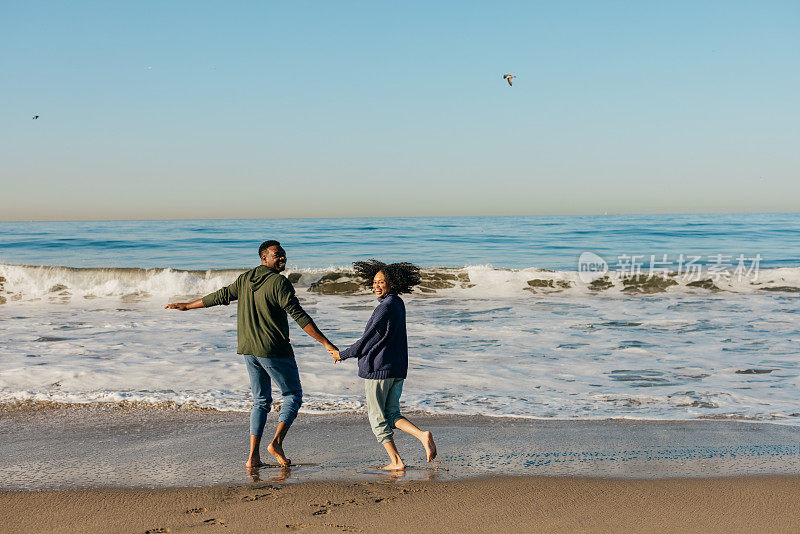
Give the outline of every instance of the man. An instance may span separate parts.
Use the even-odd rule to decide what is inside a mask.
[[[262,466],[259,453],[261,438],[271,403],[271,379],[279,386],[283,399],[275,435],[267,449],[284,467],[291,464],[284,454],[282,444],[302,402],[302,392],[297,365],[289,338],[288,313],[306,333],[323,345],[327,351],[338,350],[318,329],[311,318],[300,305],[291,282],[279,273],[286,269],[286,253],[277,240],[267,240],[259,246],[260,265],[240,275],[232,284],[193,302],[167,304],[166,309],[186,310],[227,304],[237,299],[237,322],[238,354],[243,354],[250,379],[253,401],[250,419],[250,452],[246,467],[251,468]]]

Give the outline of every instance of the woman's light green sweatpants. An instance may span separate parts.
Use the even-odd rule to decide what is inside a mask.
[[[365,379],[365,388],[368,416],[373,432],[380,443],[385,443],[393,440],[393,429],[396,421],[401,417],[399,401],[402,391],[404,379],[396,378],[388,378],[386,379]]]

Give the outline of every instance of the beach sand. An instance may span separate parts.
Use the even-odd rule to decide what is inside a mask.
[[[790,426],[730,421],[541,421],[482,417],[408,416],[435,433],[442,460],[438,467],[424,463],[420,445],[410,437],[398,436],[398,445],[411,469],[399,475],[371,468],[385,460],[362,415],[300,415],[286,443],[287,453],[300,465],[292,469],[264,468],[249,474],[244,468],[248,414],[193,410],[156,409],[126,405],[52,405],[37,403],[0,407],[0,482],[0,532],[409,532],[793,532],[800,523],[800,430]]]
[[[370,482],[320,482],[291,484],[253,483],[245,486],[156,490],[130,489],[82,490],[47,492],[8,492],[0,494],[0,530],[6,532],[463,532],[796,532],[800,519],[800,477],[782,477],[646,480],[529,477],[515,478],[492,477],[449,482],[412,482],[400,484],[390,480]]]

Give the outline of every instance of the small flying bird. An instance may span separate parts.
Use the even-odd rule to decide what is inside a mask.
[[[513,78],[516,78],[516,75],[506,74],[502,76],[508,82],[509,86],[513,86],[512,81]]]
[[[32,120],[38,120],[39,116],[40,115],[34,115],[32,118]]]

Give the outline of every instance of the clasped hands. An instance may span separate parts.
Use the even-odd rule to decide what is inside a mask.
[[[334,363],[339,363],[341,360],[339,352],[340,352],[336,346],[332,345],[329,345],[325,347],[328,353],[333,357],[334,361]]]

